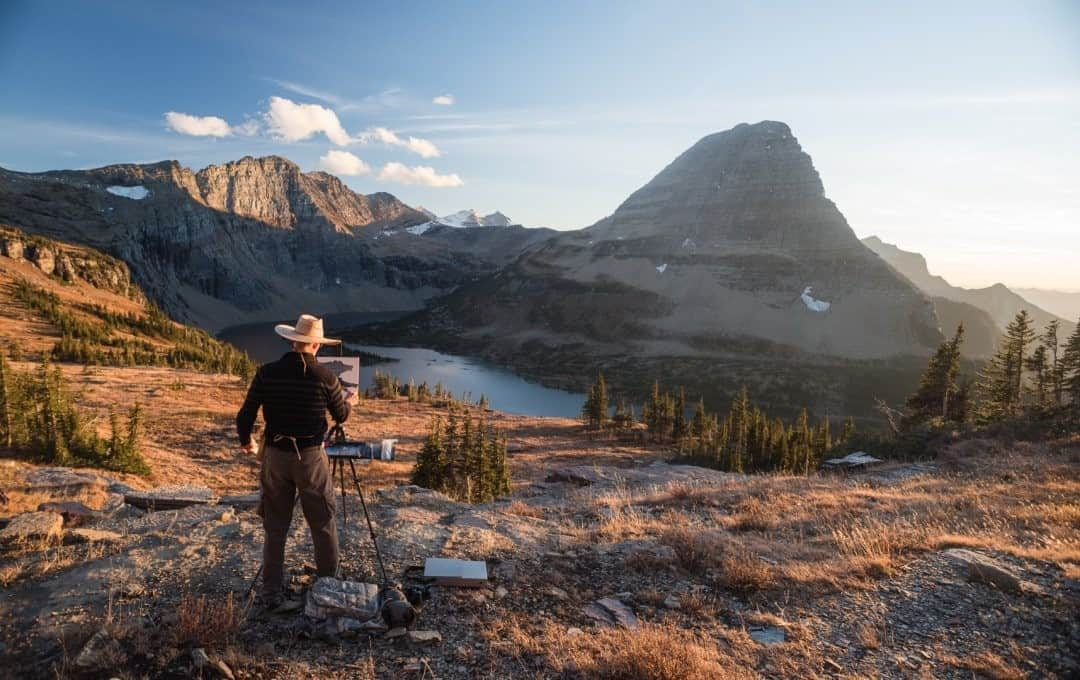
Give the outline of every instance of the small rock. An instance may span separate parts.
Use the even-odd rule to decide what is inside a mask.
[[[1012,592],[1021,592],[1023,588],[1023,582],[1013,570],[994,559],[981,553],[965,549],[950,549],[944,551],[944,555],[953,562],[967,569],[968,580],[992,584],[1005,591]]]
[[[385,638],[390,639],[394,639],[399,638],[405,636],[408,632],[405,627],[396,627],[387,631],[384,635]]]
[[[612,598],[603,598],[587,605],[583,609],[584,614],[604,625],[612,627],[618,626],[631,630],[636,630],[639,626],[638,620],[633,611],[619,600]]]
[[[105,629],[100,629],[87,641],[75,659],[75,666],[82,670],[94,670],[102,667],[107,653],[111,648],[116,648],[118,644]]]
[[[565,600],[569,599],[569,595],[564,589],[556,587],[551,587],[548,591],[549,595],[557,599],[561,600]]]
[[[37,509],[38,511],[59,513],[63,519],[63,525],[66,527],[73,527],[80,526],[93,517],[94,511],[90,508],[82,503],[70,501],[46,502],[40,504]]]
[[[571,627],[566,630],[568,636],[573,637],[579,636],[584,634],[584,631],[582,629],[575,627]]]
[[[502,586],[498,586],[495,590],[495,596],[497,599],[501,599],[507,596],[509,592],[506,588]]]
[[[59,537],[61,533],[63,524],[63,518],[59,513],[51,512],[27,512],[14,517],[3,530],[0,530],[0,543],[13,543],[37,540],[51,540]]]
[[[442,640],[442,636],[438,631],[424,630],[417,631],[408,631],[408,638],[411,643],[420,645],[440,643]]]
[[[754,640],[764,645],[773,645],[782,643],[786,640],[786,635],[783,629],[773,626],[755,626],[748,629],[749,636]]]
[[[669,594],[663,602],[663,606],[668,609],[672,609],[673,610],[681,608],[681,601],[679,597],[673,594]]]

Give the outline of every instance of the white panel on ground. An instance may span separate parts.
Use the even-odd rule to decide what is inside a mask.
[[[446,558],[426,558],[425,563],[424,578],[433,578],[436,585],[444,585],[478,587],[487,582],[487,570],[486,563],[482,561],[474,561]]]

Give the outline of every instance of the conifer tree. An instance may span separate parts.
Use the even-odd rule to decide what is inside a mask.
[[[1027,368],[1032,374],[1034,403],[1039,409],[1049,405],[1049,399],[1053,393],[1052,376],[1048,350],[1045,345],[1041,344],[1036,346],[1032,354],[1027,360]]]
[[[855,435],[856,429],[854,418],[849,416],[847,420],[845,421],[841,435],[840,442],[847,443]]]
[[[695,411],[690,424],[690,434],[699,442],[705,442],[708,423],[708,417],[703,397],[699,399]]]
[[[582,408],[582,418],[586,426],[591,429],[600,429],[608,422],[608,396],[603,374],[598,372],[596,380],[590,388],[585,402]]]
[[[1062,390],[1067,396],[1073,410],[1080,412],[1080,320],[1078,320],[1077,326],[1066,343],[1063,355],[1061,370],[1062,374]]]
[[[931,358],[922,376],[918,389],[908,398],[906,406],[910,413],[904,418],[904,426],[914,426],[939,417],[942,421],[955,418],[956,414],[953,408],[958,390],[957,384],[960,366],[960,350],[963,339],[964,329],[962,323],[957,329],[953,337],[942,344]]]
[[[1053,319],[1047,325],[1041,338],[1041,343],[1048,353],[1049,357],[1049,385],[1051,405],[1057,407],[1062,406],[1062,386],[1063,382],[1062,369],[1059,352],[1060,348],[1060,342],[1059,338],[1060,324],[1057,319]]]
[[[686,406],[684,389],[680,387],[678,394],[675,400],[672,427],[672,437],[674,442],[679,446],[687,434],[687,423],[685,415]]]
[[[987,364],[982,373],[980,415],[985,419],[990,419],[1014,415],[1019,412],[1023,405],[1023,392],[1025,368],[1027,364],[1027,350],[1035,336],[1030,316],[1026,310],[1021,310],[1007,327],[999,349]]]
[[[5,448],[12,448],[14,440],[14,419],[13,415],[14,407],[14,378],[5,354],[0,350],[0,443]]]

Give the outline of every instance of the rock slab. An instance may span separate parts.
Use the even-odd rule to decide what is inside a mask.
[[[0,544],[9,544],[40,540],[51,540],[60,536],[63,526],[63,518],[59,513],[39,511],[35,512],[24,513],[13,518],[4,529],[0,531]]]
[[[943,552],[946,557],[966,570],[967,576],[969,580],[993,585],[1004,591],[1017,593],[1023,591],[1023,581],[1013,570],[1000,562],[986,555],[975,551],[964,549],[950,549]]]

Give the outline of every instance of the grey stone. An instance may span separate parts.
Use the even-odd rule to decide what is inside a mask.
[[[428,630],[415,630],[408,632],[408,638],[411,643],[420,645],[435,644],[442,641],[442,636],[438,631]]]
[[[785,642],[786,636],[784,629],[773,626],[753,626],[748,629],[749,636],[754,640],[761,644],[769,646]]]
[[[116,532],[112,531],[87,528],[76,528],[67,532],[67,536],[72,542],[81,543],[118,543],[123,541],[123,536]]]
[[[24,543],[30,541],[46,541],[56,539],[61,535],[64,520],[60,514],[53,512],[30,512],[18,515],[10,520],[7,526],[0,530],[0,544]]]
[[[188,485],[167,485],[144,491],[135,491],[125,494],[125,502],[139,508],[154,511],[176,509],[193,505],[208,504],[217,500],[210,488]]]
[[[964,549],[948,549],[943,552],[946,557],[966,570],[969,580],[991,584],[1004,591],[1013,592],[1021,592],[1023,588],[1023,581],[1013,570],[1000,562],[986,555],[975,551]]]
[[[619,600],[612,598],[603,598],[585,606],[582,612],[602,625],[613,627],[617,626],[631,630],[636,630],[639,626],[638,620],[633,611]]]
[[[118,647],[118,642],[104,629],[100,629],[86,642],[76,657],[74,665],[82,671],[90,671],[102,668],[106,659],[106,655],[109,651]]]
[[[59,467],[39,468],[28,472],[23,476],[28,490],[32,491],[53,492],[61,492],[67,495],[74,495],[88,488],[95,487],[108,487],[111,482],[108,478],[92,473],[74,470],[70,468]]]
[[[379,587],[375,584],[346,581],[328,577],[321,577],[312,586],[306,595],[305,615],[317,619],[327,619],[333,617],[345,617],[365,621],[375,618],[379,611]]]

